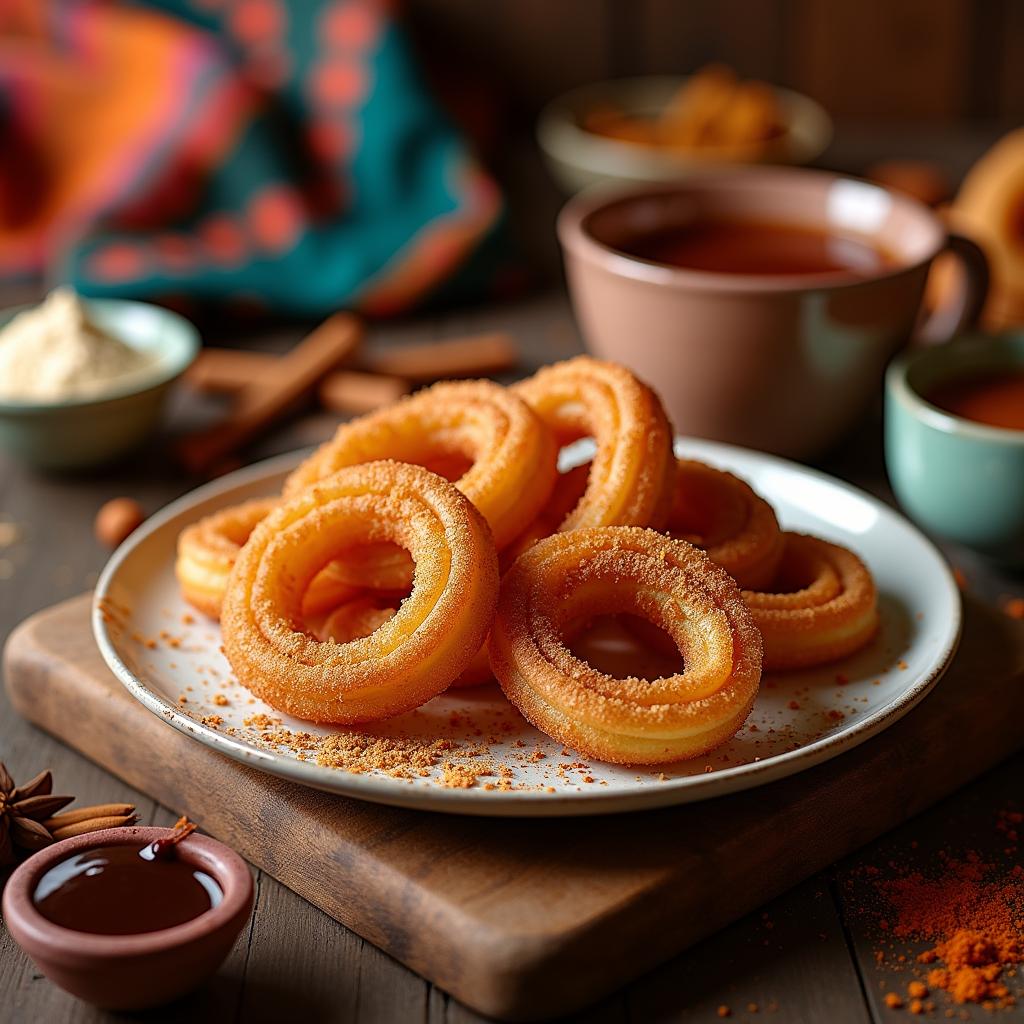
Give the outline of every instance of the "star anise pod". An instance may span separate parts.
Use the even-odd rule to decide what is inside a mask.
[[[25,784],[18,787],[4,765],[0,762],[0,867],[5,867],[17,861],[22,855],[32,853],[51,844],[54,838],[43,822],[72,801],[74,796],[52,796],[52,776],[49,770],[44,771]]]

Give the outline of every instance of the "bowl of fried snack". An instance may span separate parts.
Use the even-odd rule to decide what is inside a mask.
[[[570,193],[600,182],[638,183],[675,181],[690,171],[725,164],[807,164],[822,153],[832,138],[832,121],[822,107],[807,96],[758,81],[742,79],[728,66],[709,65],[691,76],[647,76],[591,83],[560,96],[543,110],[538,123],[538,141],[552,175]]]

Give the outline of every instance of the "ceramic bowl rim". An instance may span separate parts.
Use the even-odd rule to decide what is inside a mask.
[[[120,385],[88,394],[52,401],[21,401],[0,398],[0,417],[36,416],[100,406],[114,401],[140,396],[164,388],[182,375],[196,359],[201,347],[201,336],[196,326],[189,319],[174,311],[153,303],[136,300],[112,298],[85,298],[86,304],[112,310],[138,308],[153,311],[159,316],[175,324],[179,332],[179,339],[173,351],[155,362],[153,366]],[[6,325],[15,315],[35,307],[39,303],[23,303],[0,309],[0,326]]]
[[[942,345],[902,353],[891,362],[886,372],[886,393],[914,418],[930,428],[946,435],[968,438],[974,441],[992,443],[1012,448],[1024,449],[1024,431],[978,423],[946,411],[928,401],[910,384],[909,377],[915,365],[928,359],[941,360],[969,348],[994,347],[1006,341],[995,335],[967,335]],[[1017,335],[1021,343],[1020,365],[1024,370],[1024,335]]]
[[[3,915],[19,945],[45,950],[40,958],[64,964],[85,964],[96,961],[161,954],[187,946],[231,926],[233,920],[244,911],[252,897],[252,878],[247,864],[235,851],[209,836],[194,834],[178,849],[190,862],[202,867],[215,877],[224,894],[219,905],[184,923],[160,930],[123,935],[105,935],[69,929],[48,920],[35,907],[31,896],[41,875],[57,862],[78,852],[98,846],[143,844],[171,836],[171,828],[129,826],[109,829],[74,837],[52,844],[27,859],[11,874],[3,894]]]
[[[634,185],[595,184],[570,198],[560,210],[555,227],[562,249],[619,277],[681,290],[741,294],[797,294],[814,291],[835,291],[863,287],[909,275],[921,270],[943,250],[949,234],[933,212],[918,200],[856,176],[802,167],[772,166],[749,166],[694,173],[679,181]],[[683,268],[640,258],[618,250],[596,238],[590,228],[589,219],[610,207],[663,196],[740,185],[755,189],[773,180],[779,184],[800,185],[800,181],[824,184],[847,181],[885,193],[894,203],[926,222],[933,236],[925,254],[864,279],[833,274],[769,275],[733,274]]]
[[[635,173],[641,168],[650,171],[685,173],[697,168],[706,169],[714,166],[733,167],[738,165],[720,155],[682,154],[601,136],[582,127],[577,121],[581,108],[592,103],[595,97],[663,88],[667,91],[678,89],[694,75],[651,74],[620,76],[588,82],[563,92],[546,103],[537,117],[536,134],[541,150],[554,159],[574,165],[591,173],[616,175]],[[792,166],[808,162],[826,150],[834,135],[834,124],[826,109],[809,95],[773,84],[771,88],[789,115],[789,132],[799,125],[798,137],[805,135],[803,147],[796,151]],[[759,162],[776,162],[770,161],[749,161],[742,165],[755,165]]]

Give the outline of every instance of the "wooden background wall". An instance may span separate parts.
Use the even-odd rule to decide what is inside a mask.
[[[975,121],[1024,122],[1024,0],[411,0],[411,18],[436,59],[473,66],[528,114],[562,90],[594,79],[648,72],[686,72],[710,60],[726,61],[742,73],[796,88],[817,98],[839,119],[942,122]]]

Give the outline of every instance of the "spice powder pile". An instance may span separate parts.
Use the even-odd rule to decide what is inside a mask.
[[[996,826],[1004,842],[1002,863],[991,862],[975,851],[956,856],[941,851],[937,871],[925,873],[917,870],[892,878],[892,865],[884,872],[873,865],[859,869],[858,874],[867,875],[884,909],[880,911],[877,926],[896,943],[927,943],[927,948],[916,956],[918,978],[909,984],[907,1001],[898,993],[888,993],[885,1002],[892,1008],[906,1007],[915,1014],[934,1010],[934,1004],[924,997],[942,992],[951,1004],[980,1004],[984,1009],[993,1011],[1015,1006],[1020,992],[1015,991],[1019,965],[1024,959],[1024,870],[1017,859],[1019,833],[1024,817],[1019,811],[1001,811]],[[880,963],[885,959],[886,951],[880,948],[875,954]]]

